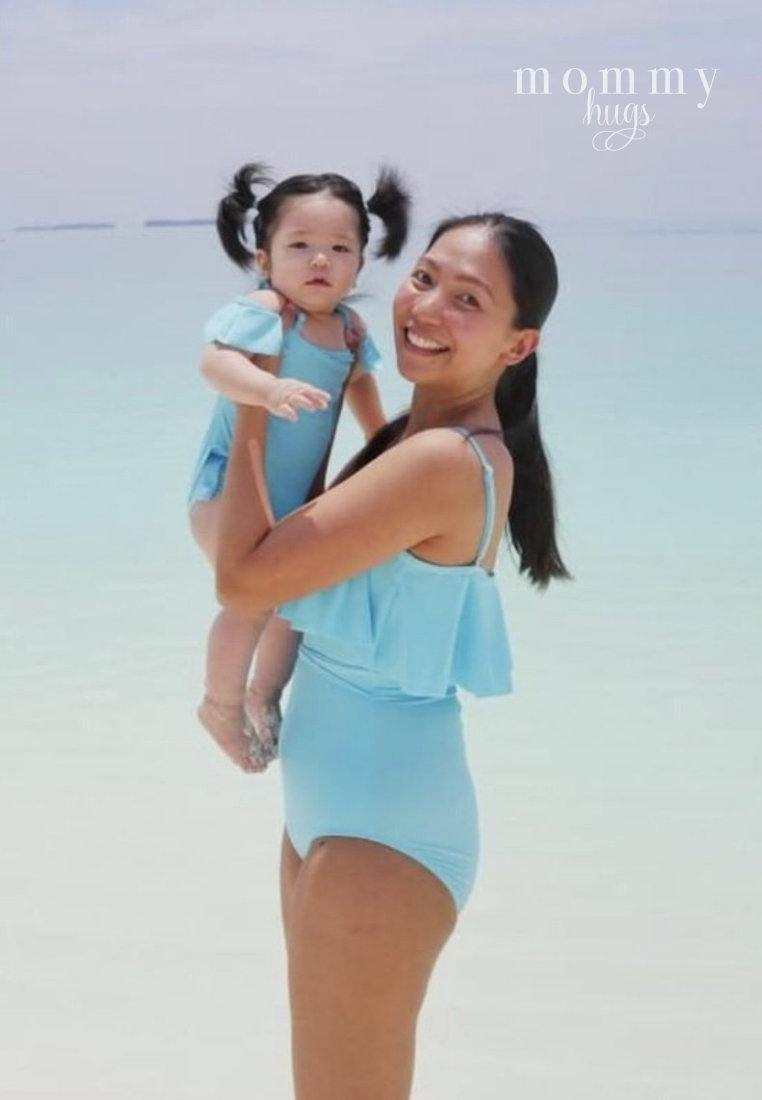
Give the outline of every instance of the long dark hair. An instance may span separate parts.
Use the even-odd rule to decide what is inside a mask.
[[[332,173],[292,176],[274,185],[268,166],[261,163],[244,164],[235,174],[228,191],[219,204],[216,222],[219,238],[226,253],[234,263],[247,270],[255,265],[254,252],[247,247],[246,229],[249,212],[254,209],[253,230],[256,249],[268,250],[282,204],[289,197],[327,192],[352,208],[357,214],[361,251],[367,244],[370,233],[370,214],[377,216],[383,223],[385,232],[375,251],[377,258],[393,259],[399,255],[407,239],[410,204],[410,195],[400,176],[394,169],[387,167],[380,169],[373,194],[366,202],[358,185],[343,176]],[[263,197],[258,198],[254,191],[271,188]]]
[[[533,352],[521,362],[506,368],[498,382],[495,401],[505,444],[513,459],[514,481],[506,532],[518,555],[518,570],[540,587],[546,587],[552,579],[570,577],[557,546],[555,501],[551,473],[540,432],[537,398],[537,356]],[[536,227],[529,222],[500,213],[487,213],[450,218],[438,224],[427,246],[427,251],[446,232],[463,227],[482,227],[488,230],[500,252],[508,273],[517,310],[514,327],[540,329],[551,309],[558,290],[557,268],[552,251]],[[408,417],[404,414],[382,428],[339,476],[343,478],[373,459],[403,433]]]

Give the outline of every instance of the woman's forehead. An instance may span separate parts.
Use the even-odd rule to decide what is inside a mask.
[[[496,293],[503,291],[510,293],[510,278],[504,259],[488,226],[460,226],[445,231],[424,254],[424,258],[450,276],[484,282]]]

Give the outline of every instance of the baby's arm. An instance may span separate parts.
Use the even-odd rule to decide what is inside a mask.
[[[314,411],[326,408],[330,401],[330,394],[298,379],[278,377],[279,356],[254,354],[216,340],[205,346],[200,367],[203,377],[213,388],[235,403],[264,407],[270,414],[296,421],[299,411]],[[271,290],[259,290],[250,295],[249,300],[264,309],[283,315],[286,302],[280,294]]]
[[[346,392],[346,401],[349,408],[368,441],[386,422],[379,390],[374,376],[371,372],[355,367],[349,379]]]
[[[355,364],[349,378],[345,395],[347,404],[367,441],[386,423],[379,390],[372,370],[367,369],[368,364],[363,364],[359,359],[363,341],[367,334],[367,329],[364,322],[355,311],[350,310],[350,326],[347,332],[347,344],[355,356]]]

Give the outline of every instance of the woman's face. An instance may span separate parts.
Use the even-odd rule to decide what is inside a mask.
[[[482,378],[495,380],[504,369],[526,357],[539,341],[537,330],[515,328],[516,307],[508,271],[488,229],[480,226],[462,226],[445,232],[419,260],[394,297],[395,342],[400,373],[410,382],[421,385],[436,382],[449,388],[470,388]]]

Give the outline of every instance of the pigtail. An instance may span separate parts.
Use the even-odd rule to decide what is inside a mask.
[[[375,191],[366,204],[368,211],[381,219],[385,228],[385,233],[375,252],[377,258],[395,259],[403,249],[408,234],[411,199],[410,194],[401,177],[393,168],[385,167],[379,173],[376,183]]]
[[[243,166],[235,173],[228,192],[219,203],[216,221],[218,236],[225,252],[234,263],[245,270],[250,268],[255,264],[254,255],[247,246],[246,226],[248,212],[256,207],[257,201],[253,188],[272,186],[268,167],[261,163],[250,163]]]
[[[510,451],[514,465],[514,482],[508,517],[510,539],[519,557],[519,571],[527,574],[533,583],[544,589],[553,578],[570,578],[569,573],[561,557],[556,540],[556,518],[551,472],[541,437],[537,401],[537,356],[533,353],[520,363],[505,370],[496,387],[495,401],[506,447]]]

